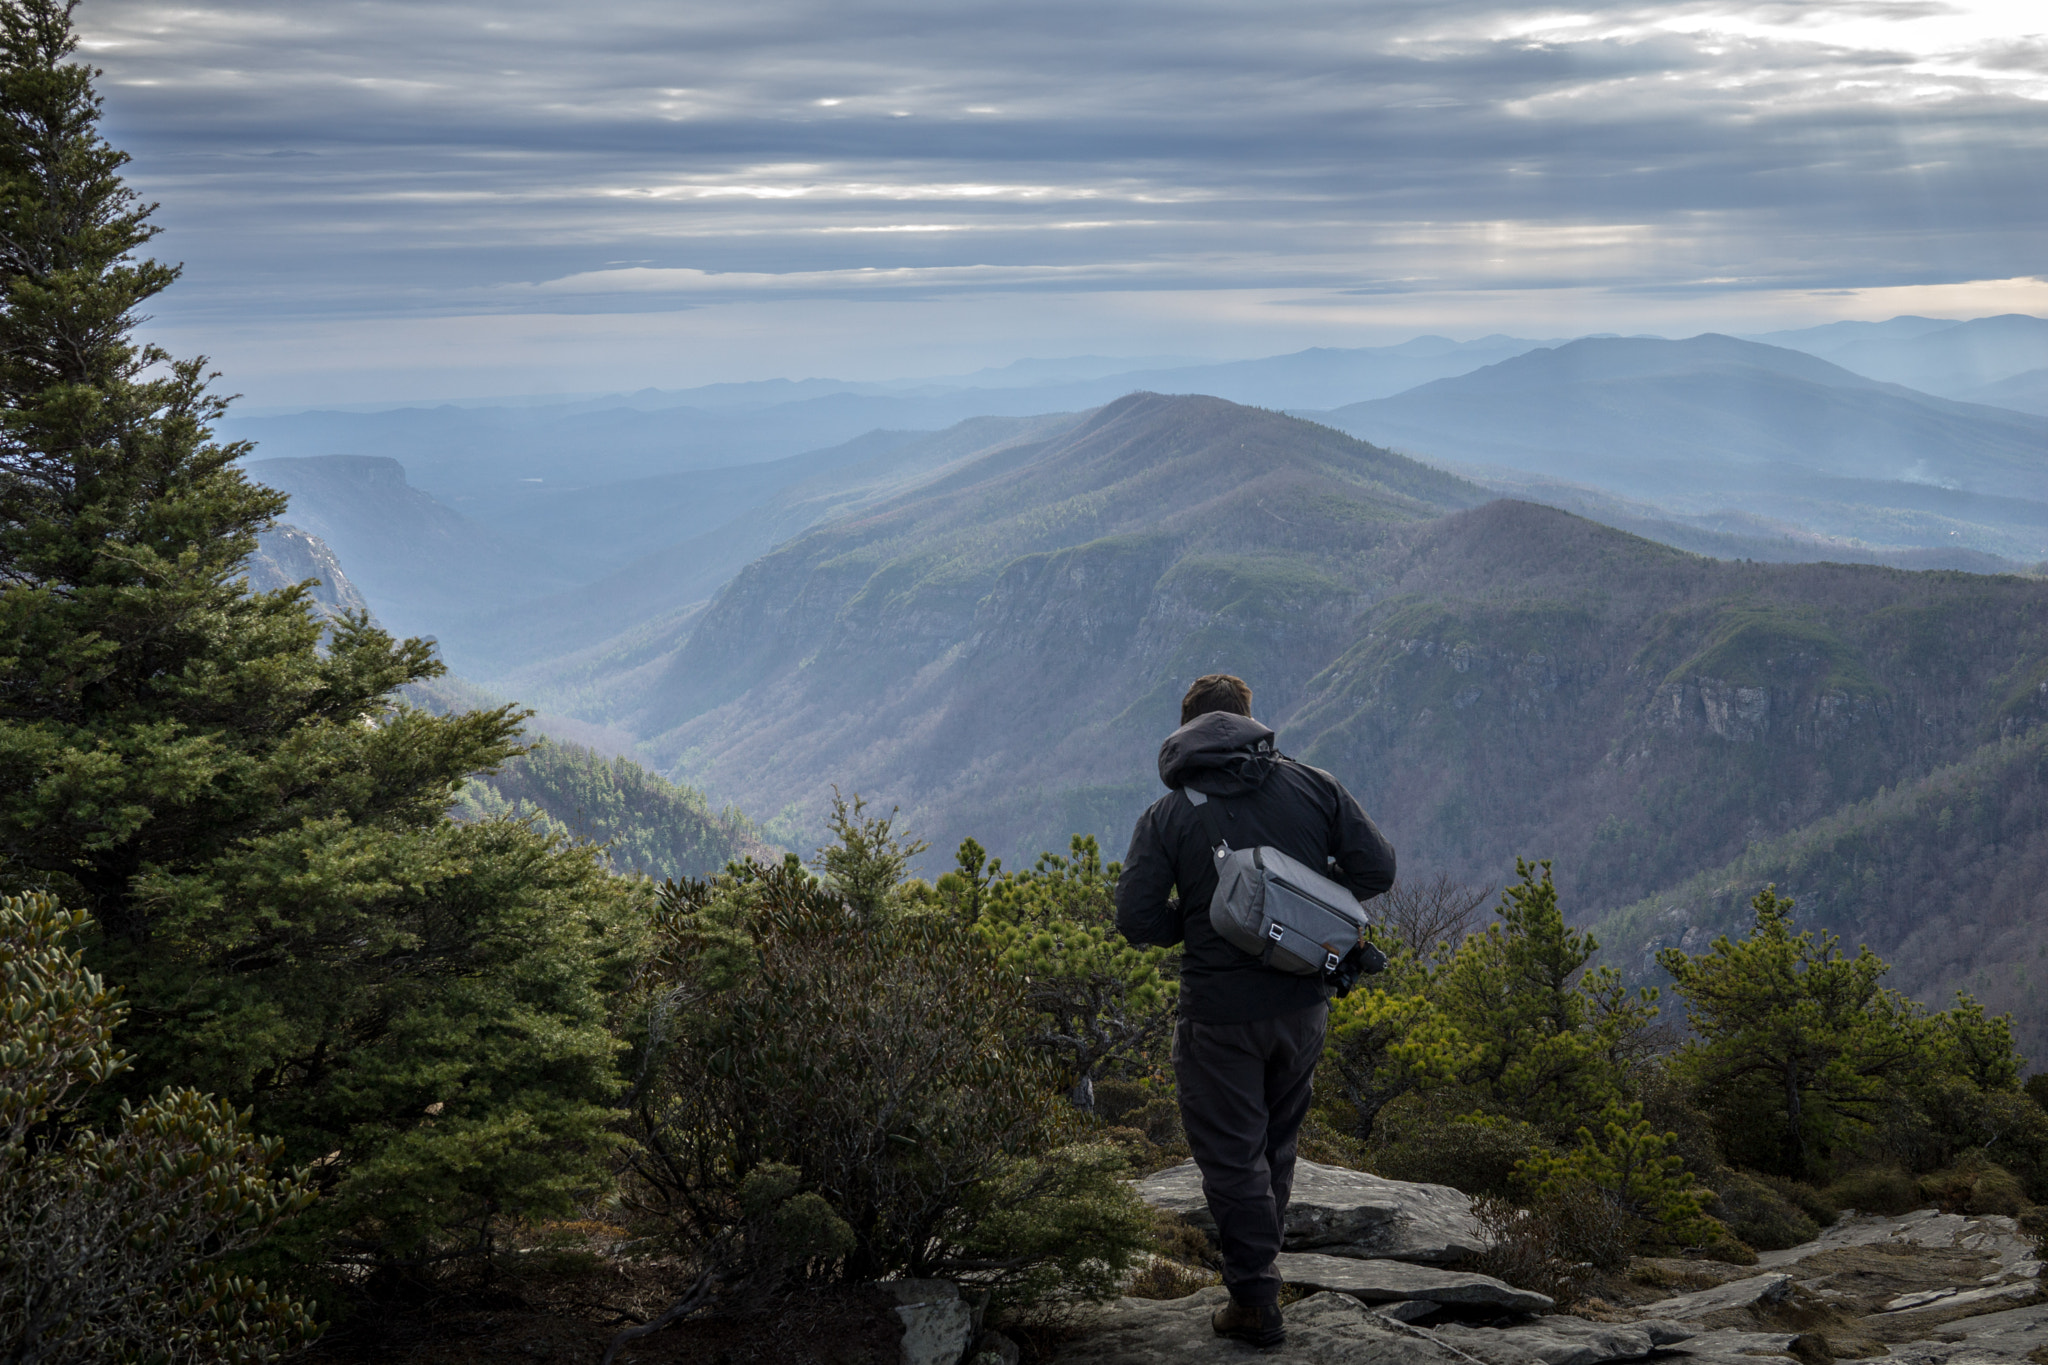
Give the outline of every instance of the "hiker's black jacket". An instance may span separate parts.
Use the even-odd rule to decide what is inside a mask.
[[[1362,900],[1384,893],[1395,879],[1395,852],[1352,796],[1331,775],[1278,754],[1271,729],[1247,717],[1212,711],[1179,728],[1162,743],[1159,761],[1160,779],[1173,790],[1154,803],[1138,820],[1116,890],[1118,929],[1133,943],[1166,946],[1184,943],[1180,1008],[1182,1017],[1205,1023],[1237,1023],[1273,1018],[1324,1000],[1322,980],[1271,970],[1218,935],[1209,921],[1209,904],[1218,880],[1201,816],[1180,789],[1190,787],[1210,797],[1221,835],[1234,848],[1273,846],[1343,883]]]

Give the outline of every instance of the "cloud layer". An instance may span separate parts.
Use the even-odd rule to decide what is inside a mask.
[[[262,1],[176,7],[153,0],[89,0],[79,15],[89,58],[105,69],[109,135],[134,153],[133,180],[162,205],[163,253],[189,269],[157,311],[166,336],[222,354],[263,393],[367,397],[402,373],[464,385],[599,377],[671,383],[772,372],[779,352],[840,374],[917,364],[934,345],[988,361],[1047,346],[1241,353],[1285,344],[1376,340],[1440,315],[1449,329],[1543,330],[1834,316],[1861,299],[2039,275],[2048,209],[2048,42],[2032,5],[1875,0],[1789,4],[1593,4],[1558,10],[1464,0],[1036,4],[618,0],[589,5]],[[609,331],[586,320],[625,313],[667,315]],[[577,343],[538,343],[552,314]]]

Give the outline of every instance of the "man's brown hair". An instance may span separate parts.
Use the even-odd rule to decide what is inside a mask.
[[[1182,700],[1181,724],[1185,725],[1203,714],[1220,711],[1249,717],[1251,713],[1252,690],[1243,680],[1233,675],[1219,673],[1201,676],[1187,690]]]

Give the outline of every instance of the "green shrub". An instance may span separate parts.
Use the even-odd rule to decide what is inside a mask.
[[[1076,834],[1067,857],[1044,853],[1031,870],[1004,874],[997,865],[984,876],[980,845],[966,840],[956,855],[955,902],[965,912],[968,900],[978,907],[971,921],[1005,967],[1026,982],[1026,999],[1041,1020],[1031,1042],[1055,1059],[1074,1105],[1084,1111],[1096,1108],[1096,1088],[1109,1078],[1147,1078],[1165,1073],[1178,991],[1177,954],[1166,948],[1133,946],[1116,930],[1113,894],[1119,867],[1103,864],[1095,838]]]
[[[1988,1160],[1980,1153],[1969,1153],[1953,1167],[1921,1176],[1917,1183],[1922,1203],[1931,1203],[1948,1213],[2018,1215],[2028,1203],[2021,1183],[2011,1172]]]
[[[1763,1183],[1797,1208],[1819,1228],[1830,1226],[1839,1218],[1841,1210],[1824,1189],[1811,1184],[1773,1176],[1759,1176]]]
[[[1617,1271],[1627,1266],[1633,1246],[1636,1219],[1611,1196],[1589,1184],[1555,1185],[1522,1207],[1510,1200],[1485,1195],[1473,1201],[1474,1214],[1491,1245],[1472,1262],[1473,1269],[1518,1287],[1549,1295],[1562,1310],[1579,1301],[1592,1286],[1588,1270]]]
[[[1713,1212],[1734,1236],[1753,1249],[1766,1251],[1785,1249],[1813,1239],[1820,1230],[1815,1220],[1771,1183],[1750,1175],[1731,1173],[1718,1182]]]
[[[1475,1097],[1456,1089],[1444,1089],[1399,1099],[1382,1111],[1375,1140],[1366,1150],[1372,1170],[1388,1178],[1448,1185],[1473,1195],[1511,1196],[1521,1190],[1517,1169],[1533,1157],[1552,1149],[1533,1125],[1506,1117],[1476,1113]]]
[[[1706,1235],[1693,1252],[1704,1259],[1745,1266],[1757,1264],[1759,1258],[1757,1252],[1716,1219],[1707,1219],[1709,1225]]]
[[[1825,1188],[1826,1198],[1840,1208],[1865,1213],[1896,1215],[1924,1206],[1917,1181],[1901,1168],[1890,1164],[1854,1170],[1835,1180]]]
[[[124,1107],[111,1133],[76,1127],[84,1094],[126,1065],[110,1040],[125,1011],[63,941],[86,922],[45,895],[0,899],[0,1191],[0,1359],[56,1365],[140,1361],[160,1363],[271,1361],[312,1335],[311,1309],[235,1272],[230,1260],[312,1199],[296,1178],[276,1182],[267,1175],[279,1144],[249,1136],[244,1116],[190,1089],[171,1091],[138,1108]]]
[[[809,876],[792,859],[779,868],[741,867],[713,881],[665,885],[656,916],[655,952],[632,990],[643,1024],[632,1104],[634,1203],[667,1221],[686,1250],[708,1264],[739,1258],[744,1182],[771,1164],[797,1171],[798,1194],[815,1195],[852,1233],[850,1246],[789,1271],[821,1279],[974,1273],[1013,1304],[1056,1295],[1108,1295],[1148,1238],[1152,1216],[1121,1179],[1123,1159],[1108,1147],[1071,1145],[1077,1121],[1060,1098],[1053,1064],[1028,1042],[1035,1022],[1021,982],[1002,969],[975,928],[953,915],[897,905],[868,868],[843,862],[838,885],[861,888],[859,903]]]
[[[1701,1195],[1682,1158],[1668,1150],[1675,1138],[1655,1133],[1643,1116],[1643,1105],[1636,1103],[1626,1106],[1610,1105],[1602,1120],[1602,1132],[1597,1136],[1588,1128],[1579,1129],[1577,1145],[1563,1153],[1537,1153],[1517,1166],[1516,1177],[1529,1187],[1539,1201],[1567,1199],[1573,1191],[1598,1191],[1608,1206],[1627,1221],[1631,1245],[1674,1244],[1682,1246],[1698,1241],[1703,1233]]]
[[[512,1220],[564,1217],[607,1186],[622,1086],[609,1016],[644,938],[647,885],[610,876],[591,847],[568,845],[516,821],[440,821],[406,834],[322,822],[221,858],[201,876],[152,879],[163,915],[148,949],[122,955],[153,1016],[131,1032],[140,1074],[182,1078],[236,1100],[247,1097],[292,1158],[315,1166],[323,1199],[288,1231],[300,1253],[415,1275],[477,1267]]]
[[[1590,934],[1568,928],[1547,861],[1535,865],[1517,858],[1518,882],[1503,891],[1499,921],[1465,938],[1428,990],[1432,1014],[1440,1012],[1447,1034],[1470,1052],[1457,1059],[1461,1083],[1497,1108],[1555,1138],[1568,1140],[1579,1124],[1621,1095],[1628,1060],[1639,1053],[1657,1012],[1655,989],[1628,991],[1614,967],[1588,967],[1599,945]]]

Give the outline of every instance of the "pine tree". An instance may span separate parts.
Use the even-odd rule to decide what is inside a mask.
[[[1070,857],[1044,853],[1032,869],[980,881],[983,851],[973,840],[964,841],[957,855],[958,872],[949,876],[961,919],[970,919],[1004,966],[1025,981],[1026,997],[1041,1021],[1031,1041],[1058,1059],[1073,1105],[1092,1112],[1095,1083],[1106,1078],[1162,1072],[1178,995],[1170,949],[1132,946],[1115,929],[1114,887],[1121,867],[1103,863],[1094,836],[1075,835],[1070,842]]]
[[[1340,1095],[1351,1110],[1351,1134],[1363,1143],[1372,1140],[1379,1115],[1390,1103],[1433,1085],[1451,1082],[1477,1062],[1480,1050],[1465,1041],[1447,1020],[1433,997],[1438,976],[1403,945],[1397,945],[1386,971],[1331,1002],[1319,1090]]]
[[[1680,1055],[1680,1064],[1724,1113],[1723,1132],[1733,1136],[1759,1123],[1764,1129],[1760,1152],[1730,1151],[1739,1159],[1760,1159],[1795,1179],[1815,1175],[1821,1159],[1873,1116],[1902,1080],[1922,1061],[1921,1027],[1912,1004],[1880,984],[1889,966],[1866,948],[1845,958],[1836,936],[1793,931],[1792,902],[1767,885],[1751,902],[1756,920],[1744,939],[1717,938],[1707,953],[1694,957],[1674,948],[1659,953],[1659,962],[1674,978],[1674,989],[1686,1001],[1695,1038]]]
[[[1567,1134],[1622,1093],[1625,1062],[1656,1012],[1654,990],[1628,991],[1613,968],[1586,969],[1598,946],[1592,935],[1567,928],[1548,864],[1517,861],[1518,882],[1504,891],[1498,922],[1464,940],[1439,979],[1436,997],[1448,1023],[1476,1052],[1461,1078],[1498,1105],[1554,1134]]]
[[[517,723],[508,709],[434,723],[408,716],[373,731],[391,689],[440,672],[424,642],[396,643],[359,621],[343,626],[323,656],[303,590],[248,594],[241,566],[286,502],[233,467],[248,447],[209,439],[225,403],[208,392],[203,360],[177,361],[132,339],[139,306],[176,279],[175,268],[133,256],[156,235],[149,212],[117,174],[128,158],[99,138],[91,69],[65,60],[75,46],[68,3],[10,0],[0,7],[0,773],[0,850],[10,882],[49,882],[116,937],[140,943],[156,928],[137,879],[204,862],[241,841],[345,809],[354,817],[389,813],[414,822],[441,809],[460,776],[508,755]],[[416,772],[422,748],[434,753],[433,772]],[[335,777],[358,770],[346,793]]]
[[[604,876],[590,855],[503,821],[454,827],[445,814],[464,777],[516,753],[519,716],[510,708],[439,718],[395,704],[392,690],[441,671],[424,641],[396,642],[363,619],[342,620],[325,639],[303,589],[250,593],[241,566],[286,501],[235,469],[247,447],[211,438],[225,401],[209,393],[206,366],[135,342],[138,308],[176,279],[177,269],[139,255],[157,231],[119,173],[127,158],[100,137],[93,70],[72,60],[71,5],[60,0],[0,0],[0,891],[53,891],[100,926],[93,960],[134,1006],[123,1040],[137,1063],[120,1087],[133,1097],[184,1084],[254,1107],[257,1126],[284,1138],[290,1160],[316,1162],[330,1190],[318,1216],[353,1220],[363,1258],[416,1254],[458,1225],[480,1245],[496,1212],[557,1206],[590,1181],[615,1082],[598,983],[605,957],[625,950],[631,889]]]

